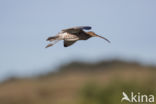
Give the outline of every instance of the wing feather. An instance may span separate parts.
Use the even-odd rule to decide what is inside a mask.
[[[77,41],[65,41],[64,39],[64,47],[66,47],[70,46],[76,42]]]
[[[91,28],[91,26],[76,26],[78,27],[74,27],[62,30],[64,32],[73,33],[77,33],[83,30],[90,30]]]
[[[81,29],[84,30],[82,29],[86,30],[90,30],[91,28],[91,26],[77,26],[79,27],[74,27],[74,29]]]

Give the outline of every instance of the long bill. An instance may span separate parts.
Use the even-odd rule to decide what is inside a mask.
[[[94,35],[97,37],[99,37],[105,40],[109,43],[111,43],[111,41],[106,38],[99,35]]]

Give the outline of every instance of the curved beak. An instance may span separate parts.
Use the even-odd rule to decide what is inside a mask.
[[[96,34],[96,35],[94,36],[99,37],[105,40],[109,43],[111,43],[111,41],[104,37],[100,36]]]

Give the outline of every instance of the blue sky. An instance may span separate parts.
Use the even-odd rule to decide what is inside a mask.
[[[103,59],[107,59],[116,57],[123,58],[130,60],[137,60],[146,63],[152,63],[156,64],[156,47],[155,49],[156,41],[156,12],[155,14],[156,6],[156,0],[0,0],[0,67],[0,80],[11,75],[25,76],[32,75],[35,73],[42,73],[55,69],[55,67],[68,62],[72,60],[77,59],[88,61],[97,61]],[[82,26],[85,25],[91,25],[94,32],[107,38],[113,42],[110,44],[106,42],[99,38],[93,38],[86,41],[80,41],[68,48],[64,48],[61,41],[53,47],[47,49],[43,48],[48,44],[45,40],[48,36],[51,36],[56,34],[62,29],[74,26]]]

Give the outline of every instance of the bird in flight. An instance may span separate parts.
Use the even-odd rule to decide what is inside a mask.
[[[69,29],[64,29],[59,33],[57,35],[53,36],[47,38],[47,41],[52,42],[45,47],[46,48],[47,48],[54,45],[56,43],[61,40],[64,40],[64,47],[66,47],[70,46],[76,42],[76,41],[81,40],[86,40],[92,37],[99,37],[105,40],[110,43],[110,41],[104,37],[98,35],[91,31],[86,32],[86,31],[83,30],[89,30],[92,28],[89,26],[76,26],[78,27],[67,28]]]

